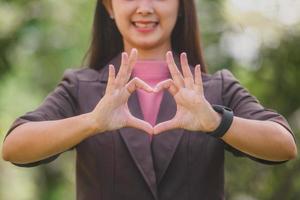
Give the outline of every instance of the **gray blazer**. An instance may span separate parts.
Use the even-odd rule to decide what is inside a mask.
[[[247,156],[252,159],[267,164],[273,164],[274,162],[254,158],[233,148],[222,141],[203,133],[189,131],[181,129],[171,130],[154,136],[151,141],[147,133],[133,128],[123,128],[118,130],[101,133],[86,139],[74,147],[77,153],[76,162],[76,182],[77,200],[149,200],[219,200],[224,199],[224,150],[228,150],[238,156]],[[100,71],[86,68],[66,71],[62,80],[56,88],[35,111],[27,113],[16,120],[13,124],[8,134],[16,127],[24,123],[31,121],[56,120],[71,117],[92,111],[95,106],[104,95],[108,77],[108,65]],[[280,115],[261,106],[257,100],[245,90],[228,70],[221,70],[212,75],[203,74],[203,80],[205,96],[210,103],[227,106],[234,111],[234,115],[248,119],[265,120],[272,120],[282,125],[292,133],[286,120]],[[176,111],[176,105],[174,99],[168,92],[164,93],[157,120],[157,124],[172,118]],[[136,93],[129,98],[128,105],[131,113],[138,118],[143,118]],[[59,156],[56,155],[34,163],[17,166],[30,167],[50,162]],[[120,63],[120,54],[110,62],[118,67]]]

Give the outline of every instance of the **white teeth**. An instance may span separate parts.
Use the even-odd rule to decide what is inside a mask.
[[[134,25],[139,28],[151,28],[155,27],[157,23],[154,22],[150,23],[141,23],[135,22]]]

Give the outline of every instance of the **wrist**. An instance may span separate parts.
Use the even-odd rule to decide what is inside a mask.
[[[87,128],[87,132],[89,136],[95,135],[96,133],[103,132],[104,130],[104,128],[100,125],[99,121],[95,116],[93,112],[88,113],[84,114],[81,116],[83,117],[85,122],[86,122]]]
[[[210,120],[210,122],[208,123],[206,127],[206,131],[204,132],[212,132],[218,128],[221,122],[222,118],[222,116],[217,112],[213,109],[213,113],[212,117],[213,116]]]

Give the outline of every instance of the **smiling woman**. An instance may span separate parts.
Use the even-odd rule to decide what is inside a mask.
[[[145,200],[156,199],[168,200],[199,199],[224,199],[224,151],[228,150],[236,155],[243,156],[265,164],[279,164],[295,157],[297,152],[291,129],[285,119],[279,114],[264,108],[247,90],[243,88],[228,70],[221,70],[211,75],[207,74],[202,55],[194,1],[188,0],[120,0],[102,1],[98,0],[96,9],[92,42],[89,51],[89,68],[66,71],[62,81],[37,109],[18,118],[8,132],[3,145],[3,158],[19,166],[30,167],[50,162],[57,158],[61,153],[71,149],[76,149],[77,157],[76,167],[77,199],[120,199],[124,200],[141,199]]]
[[[104,0],[98,1],[94,18],[93,32],[93,36],[89,52],[89,65],[91,68],[98,69],[102,68],[118,53],[125,50],[126,44],[131,45],[138,43],[137,45],[143,45],[143,48],[138,48],[140,57],[151,59],[151,55],[147,55],[149,51],[158,59],[163,59],[167,48],[170,48],[170,41],[173,52],[179,53],[186,52],[188,56],[190,64],[195,65],[200,63],[202,72],[206,72],[205,64],[200,43],[198,24],[195,3],[188,0],[177,0],[151,1],[151,6],[148,1],[141,1],[141,7],[137,7],[137,1],[132,1],[120,0],[118,1]],[[156,29],[153,33],[142,33],[132,24],[136,21],[150,21],[152,20],[158,22]],[[127,53],[129,52],[131,46],[128,46]],[[159,48],[154,44],[158,44],[162,48]],[[114,14],[120,10],[119,15]],[[123,11],[128,6],[128,10]],[[116,7],[114,12],[113,5]],[[110,46],[114,48],[106,48]],[[143,51],[144,48],[148,51]],[[165,52],[161,50],[163,48]]]

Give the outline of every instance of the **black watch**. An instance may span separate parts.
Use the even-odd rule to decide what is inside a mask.
[[[207,132],[207,134],[216,138],[220,138],[223,137],[230,127],[232,123],[233,119],[233,112],[231,109],[224,106],[218,105],[212,105],[213,109],[217,112],[223,116],[220,117],[222,117],[220,125],[217,128],[217,129],[211,132]]]

